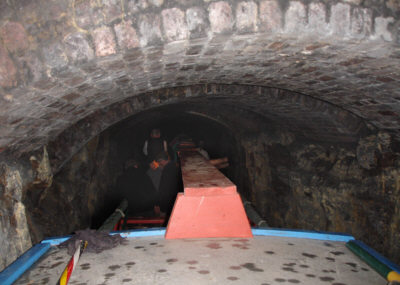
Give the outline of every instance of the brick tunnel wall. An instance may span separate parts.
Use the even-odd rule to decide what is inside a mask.
[[[165,1],[161,0],[37,1],[1,1],[0,9],[0,156],[2,163],[1,181],[2,225],[2,241],[19,240],[13,245],[1,244],[2,256],[7,256],[6,265],[31,245],[23,201],[24,195],[32,183],[45,188],[51,184],[53,175],[58,172],[90,141],[113,124],[138,112],[155,107],[197,97],[229,96],[236,93],[236,98],[230,102],[264,115],[276,125],[279,121],[298,137],[312,134],[334,144],[349,143],[376,134],[379,129],[388,132],[391,141],[398,139],[400,118],[399,77],[400,55],[397,48],[399,41],[399,4],[395,1],[300,1]],[[304,193],[316,200],[325,199],[322,194],[310,192],[314,184],[313,180],[298,182],[293,174],[291,189],[305,189]],[[248,157],[271,147],[259,140],[242,138],[244,147],[250,141],[259,146],[256,150],[246,147]],[[304,150],[289,150],[290,157],[296,153],[324,152],[306,145]],[[382,154],[382,143],[376,138],[371,138],[372,149]],[[389,178],[389,192],[398,193],[397,179]],[[362,168],[369,167],[369,163],[375,156],[368,151]],[[371,179],[394,176],[371,171]],[[246,159],[242,165],[257,170],[257,158],[252,166]],[[269,92],[265,86],[294,91]],[[397,171],[396,160],[384,171]],[[263,182],[254,180],[254,185],[276,183],[267,179]],[[353,148],[352,159],[360,153]],[[267,213],[266,207],[259,205],[259,209]],[[48,156],[42,149],[47,145]],[[263,163],[271,160],[266,156]],[[393,210],[398,213],[398,204]]]
[[[51,1],[2,1],[0,12],[0,53],[1,131],[0,148],[3,152],[9,149],[19,152],[31,151],[39,148],[77,121],[109,105],[150,90],[202,83],[246,84],[278,87],[299,92],[325,100],[355,113],[379,127],[397,132],[399,121],[397,114],[400,97],[392,92],[398,88],[399,67],[399,54],[395,47],[399,38],[398,34],[399,4],[395,1],[383,1],[379,5],[369,1],[318,2],[304,3],[300,1],[184,1],[119,1],[113,0],[93,1],[89,0]]]

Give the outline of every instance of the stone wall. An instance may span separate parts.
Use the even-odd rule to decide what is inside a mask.
[[[249,181],[253,190],[251,200],[270,226],[277,227],[303,229],[349,233],[368,244],[375,249],[398,263],[400,259],[400,246],[398,242],[400,238],[400,221],[399,217],[400,205],[400,155],[392,150],[397,146],[391,144],[390,137],[383,133],[372,135],[360,140],[358,147],[331,145],[311,144],[297,141],[293,144],[289,143],[278,142],[269,135],[262,135],[258,138],[253,138],[246,148],[247,155],[246,159]]]
[[[33,242],[40,242],[44,237],[68,235],[72,233],[76,230],[95,227],[98,227],[97,219],[105,220],[110,212],[109,207],[113,207],[112,202],[106,199],[107,194],[115,183],[113,173],[116,167],[111,167],[109,163],[109,156],[112,151],[107,133],[96,137],[90,141],[66,163],[60,172],[54,175],[52,185],[45,187],[39,185],[31,184],[26,190],[26,196],[24,202],[27,207],[27,214],[29,221],[29,229],[31,233]],[[93,225],[94,220],[96,224]]]
[[[47,237],[68,235],[76,230],[99,226],[99,221],[104,221],[114,209],[113,201],[106,198],[115,183],[116,172],[122,171],[108,160],[113,151],[107,131],[90,141],[66,163],[58,173],[53,175],[46,148],[40,153],[30,156],[30,164],[24,163],[27,159],[23,158],[18,162],[11,160],[0,164],[0,271],[36,243]]]
[[[23,179],[21,176],[21,171],[12,165],[3,162],[0,165],[0,271],[12,262],[23,253],[30,248],[32,244],[28,227],[26,216],[26,210],[22,201],[23,199]]]

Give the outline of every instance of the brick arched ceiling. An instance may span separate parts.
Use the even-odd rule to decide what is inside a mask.
[[[184,110],[207,114],[207,106],[216,105],[231,110],[252,112],[301,135],[314,137],[317,133],[321,140],[352,141],[372,128],[390,131],[395,137],[399,135],[400,111],[400,3],[393,0],[378,1],[358,0],[328,1],[312,1],[262,0],[258,1],[166,0],[16,0],[0,2],[0,152],[21,154],[37,150],[50,143],[64,143],[66,153],[72,153],[92,137],[114,124],[140,111],[167,104],[179,103],[192,105]]]

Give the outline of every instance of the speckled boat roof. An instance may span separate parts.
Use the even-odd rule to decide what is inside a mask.
[[[166,240],[162,235],[127,238],[126,244],[98,254],[85,252],[82,255],[76,268],[73,272],[69,284],[197,284],[302,284],[363,285],[367,284],[382,285],[386,284],[386,280],[350,251],[343,241],[320,240],[294,237],[264,236],[255,236],[251,238],[215,238]],[[15,284],[56,284],[70,257],[64,249],[60,249],[56,246],[52,246],[50,250],[29,270],[19,278]]]

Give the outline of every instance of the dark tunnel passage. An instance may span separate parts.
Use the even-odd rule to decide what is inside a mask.
[[[177,158],[171,144],[174,138],[183,134],[192,139],[197,146],[201,140],[211,159],[225,157],[229,158],[230,166],[220,170],[236,184],[241,180],[241,172],[239,166],[243,155],[243,151],[236,140],[235,135],[227,126],[217,120],[210,117],[181,110],[176,106],[169,106],[164,108],[156,108],[128,118],[112,127],[108,130],[110,138],[110,148],[114,150],[110,155],[109,159],[119,171],[113,173],[117,176],[121,176],[124,171],[122,165],[131,159],[137,161],[142,171],[137,171],[145,177],[137,177],[137,181],[129,186],[137,195],[129,205],[129,212],[133,214],[151,210],[155,203],[154,199],[150,199],[145,195],[151,196],[152,190],[152,186],[146,174],[146,170],[149,168],[148,163],[142,149],[145,140],[149,138],[149,134],[152,129],[157,128],[161,130],[162,136],[168,143],[168,150],[171,161],[179,163],[179,158]],[[107,195],[108,204],[103,209],[105,213],[109,213],[113,211],[122,197],[117,184],[111,185]],[[91,222],[93,227],[104,221],[105,216],[102,216]],[[177,185],[177,191],[182,191],[182,185]]]
[[[193,139],[196,144],[200,141],[204,141],[204,147],[211,158],[228,157],[230,163],[230,167],[220,170],[237,185],[240,192],[246,191],[240,186],[247,184],[243,181],[248,179],[240,168],[240,161],[244,160],[244,153],[243,148],[238,142],[232,127],[224,124],[222,120],[205,114],[195,112],[181,104],[173,104],[167,106],[150,109],[128,118],[111,127],[92,140],[66,164],[54,178],[55,188],[61,192],[66,191],[81,192],[80,197],[85,196],[84,192],[90,192],[90,180],[97,179],[101,176],[100,189],[93,189],[93,196],[105,196],[102,203],[96,197],[93,206],[98,208],[91,216],[86,215],[86,221],[82,224],[96,228],[112,213],[122,198],[121,193],[117,186],[117,180],[124,172],[124,163],[130,159],[136,159],[145,171],[149,167],[142,151],[144,141],[148,138],[150,130],[154,128],[160,128],[164,138],[169,142],[179,134],[184,134]],[[64,225],[59,231],[54,227],[52,215],[47,215],[53,210],[55,215],[61,209],[53,205],[59,203],[50,198],[48,202],[42,201],[44,207],[40,213],[34,204],[38,202],[34,197],[27,197],[28,204],[32,204],[32,213],[38,212],[38,223],[43,224],[43,214],[52,218],[45,227],[45,236],[66,234]],[[137,201],[129,207],[132,214],[152,209],[155,200],[144,199],[143,203]],[[153,191],[149,187],[149,183],[142,178],[131,185],[132,191],[137,191],[139,200],[147,195],[139,192]],[[173,159],[173,151],[169,145],[170,155]],[[81,189],[74,190],[72,184]],[[95,169],[93,165],[100,167]],[[188,105],[193,107],[193,103]]]

